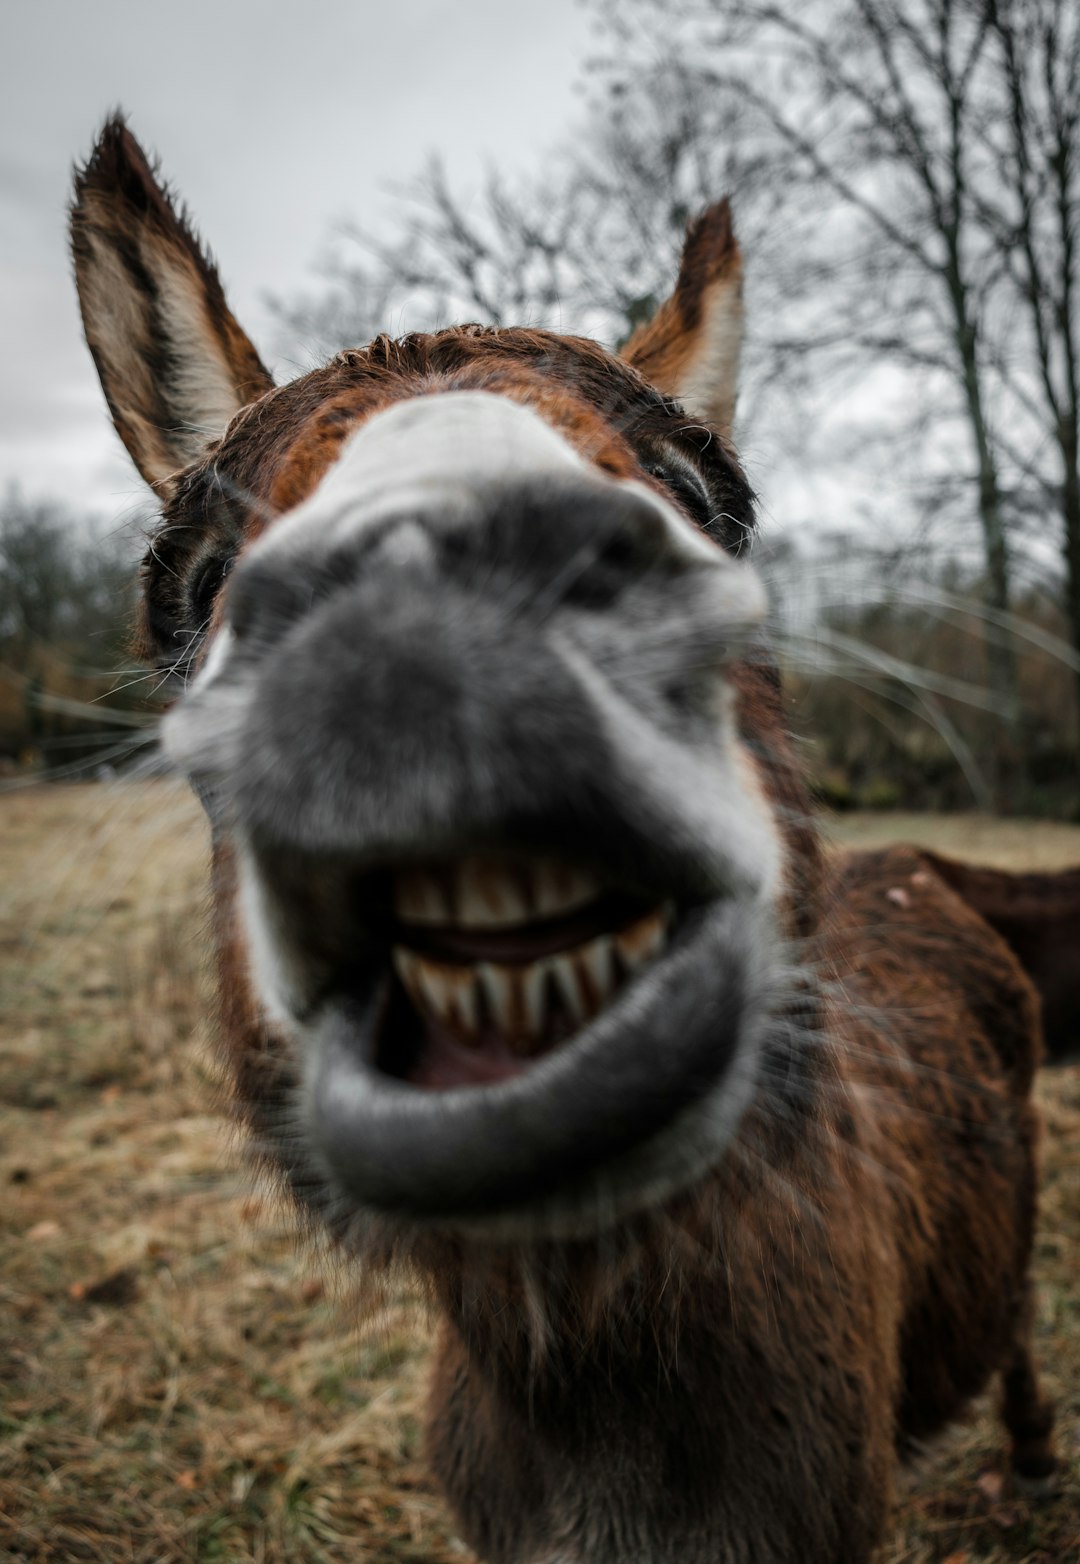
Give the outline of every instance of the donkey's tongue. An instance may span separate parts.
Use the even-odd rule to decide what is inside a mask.
[[[449,1028],[433,1017],[423,1016],[423,1036],[417,1056],[405,1077],[411,1084],[430,1089],[447,1089],[463,1086],[482,1086],[517,1077],[528,1069],[530,1060],[512,1051],[507,1041],[490,1028],[486,1028],[483,1036],[468,1044],[464,1042]]]

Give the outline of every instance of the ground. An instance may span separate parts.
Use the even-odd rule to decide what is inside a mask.
[[[181,788],[160,783],[12,789],[0,795],[3,1039],[0,1055],[0,1559],[171,1564],[215,1560],[275,1564],[468,1560],[420,1460],[418,1429],[429,1330],[416,1300],[399,1296],[361,1328],[324,1258],[297,1245],[288,1213],[256,1185],[226,1124],[221,1085],[205,1036],[205,835],[198,811]],[[1060,1410],[1060,1444],[1069,1464],[1059,1497],[1035,1505],[1011,1493],[1001,1476],[1002,1435],[987,1402],[907,1474],[884,1564],[1076,1564],[1080,1550],[1080,1066],[1044,1071],[1039,1092],[1047,1123],[1045,1185],[1037,1250],[1038,1350]],[[885,815],[845,817],[833,830],[859,845],[914,838],[963,856],[1018,868],[1080,862],[1080,829],[978,819]]]

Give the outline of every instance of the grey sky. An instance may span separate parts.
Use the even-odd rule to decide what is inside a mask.
[[[479,176],[488,160],[529,167],[565,132],[579,106],[575,90],[590,43],[589,20],[575,0],[400,0],[391,5],[369,0],[170,0],[6,0],[0,20],[0,488],[14,478],[32,495],[55,494],[78,506],[122,518],[146,493],[114,436],[81,334],[67,258],[65,224],[71,162],[88,151],[94,131],[108,110],[122,105],[143,144],[157,153],[218,259],[232,307],[264,353],[274,335],[262,298],[265,290],[290,291],[307,282],[333,221],[347,215],[370,219],[386,208],[386,186],[409,179],[433,148],[442,152],[458,182]]]

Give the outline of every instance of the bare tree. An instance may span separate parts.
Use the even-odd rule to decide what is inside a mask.
[[[1071,637],[1080,650],[1080,494],[1075,327],[1078,65],[1076,0],[714,0],[590,0],[604,25],[590,108],[577,134],[533,181],[493,171],[480,195],[469,200],[435,163],[401,204],[390,240],[354,230],[318,297],[278,308],[288,327],[320,350],[364,339],[380,329],[428,328],[466,318],[580,329],[618,344],[651,310],[672,267],[687,214],[728,190],[750,266],[748,394],[741,402],[743,444],[782,468],[788,495],[806,492],[817,474],[848,518],[861,480],[870,538],[917,543],[933,531],[962,553],[973,522],[984,580],[986,677],[998,709],[1019,728],[1017,658],[1010,623],[1018,571],[1054,553],[1064,565]]]
[[[808,0],[799,7],[748,0],[598,0],[612,40],[607,77],[622,97],[647,84],[657,49],[677,52],[720,97],[737,96],[751,115],[742,122],[770,176],[780,178],[795,243],[779,289],[789,306],[777,314],[767,355],[781,380],[853,377],[902,375],[884,431],[899,470],[898,404],[910,402],[908,460],[921,463],[928,515],[972,494],[983,542],[987,602],[994,625],[987,647],[990,678],[1007,708],[1015,710],[1015,658],[1008,631],[1013,544],[1036,512],[1058,511],[1073,643],[1080,650],[1080,482],[1077,475],[1076,231],[1080,172],[1078,14],[1066,0]],[[962,467],[948,429],[957,419],[965,432]]]
[[[69,518],[54,503],[27,501],[12,487],[0,505],[0,646],[9,665],[22,668],[37,645],[53,643],[63,634],[77,589],[78,571],[74,557],[75,541]]]
[[[382,329],[426,329],[472,317],[494,325],[541,324],[562,330],[586,330],[617,343],[649,316],[670,285],[689,217],[725,192],[736,201],[743,244],[757,251],[769,232],[767,207],[777,205],[779,192],[766,192],[738,131],[739,104],[719,98],[710,84],[675,57],[657,63],[645,92],[613,83],[572,140],[552,153],[540,178],[525,179],[494,168],[474,197],[453,187],[442,164],[435,159],[411,188],[401,193],[389,239],[357,225],[345,230],[324,270],[325,284],[313,295],[274,304],[293,340],[322,351],[361,341]]]
[[[27,498],[13,485],[0,500],[0,657],[9,668],[25,669],[39,649],[65,647],[104,670],[112,668],[124,648],[134,607],[131,573],[134,544],[116,532],[102,534],[91,518],[77,517],[56,500]]]
[[[120,673],[133,615],[133,540],[114,532],[102,532],[91,518],[75,516],[57,501],[28,499],[13,487],[0,500],[0,754],[21,754],[28,746],[61,747],[66,763],[130,750],[130,729],[143,721],[129,710],[140,699],[146,684]]]
[[[1029,410],[1038,449],[1054,453],[1042,494],[1059,515],[1071,644],[1080,651],[1080,322],[1077,317],[1080,204],[1080,10],[1068,0],[983,0],[982,10],[994,40],[995,112],[987,128],[1002,177],[989,183],[979,205],[979,218],[999,244],[1009,288],[1017,303],[1017,315],[1026,328],[1023,352],[1010,351],[1008,339],[1000,344],[995,367],[1017,401]],[[1080,711],[1080,674],[1076,699]]]

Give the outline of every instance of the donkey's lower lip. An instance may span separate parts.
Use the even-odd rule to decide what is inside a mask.
[[[573,1037],[519,1071],[481,1068],[470,1083],[432,1092],[386,1072],[379,1064],[379,1040],[391,994],[385,981],[326,999],[306,1030],[305,1133],[324,1173],[346,1202],[419,1220],[488,1225],[530,1211],[551,1228],[595,1227],[600,1193],[607,1216],[661,1195],[700,1173],[726,1142],[748,1099],[751,1045],[768,1007],[768,933],[761,910],[725,900],[689,913],[665,951]]]

